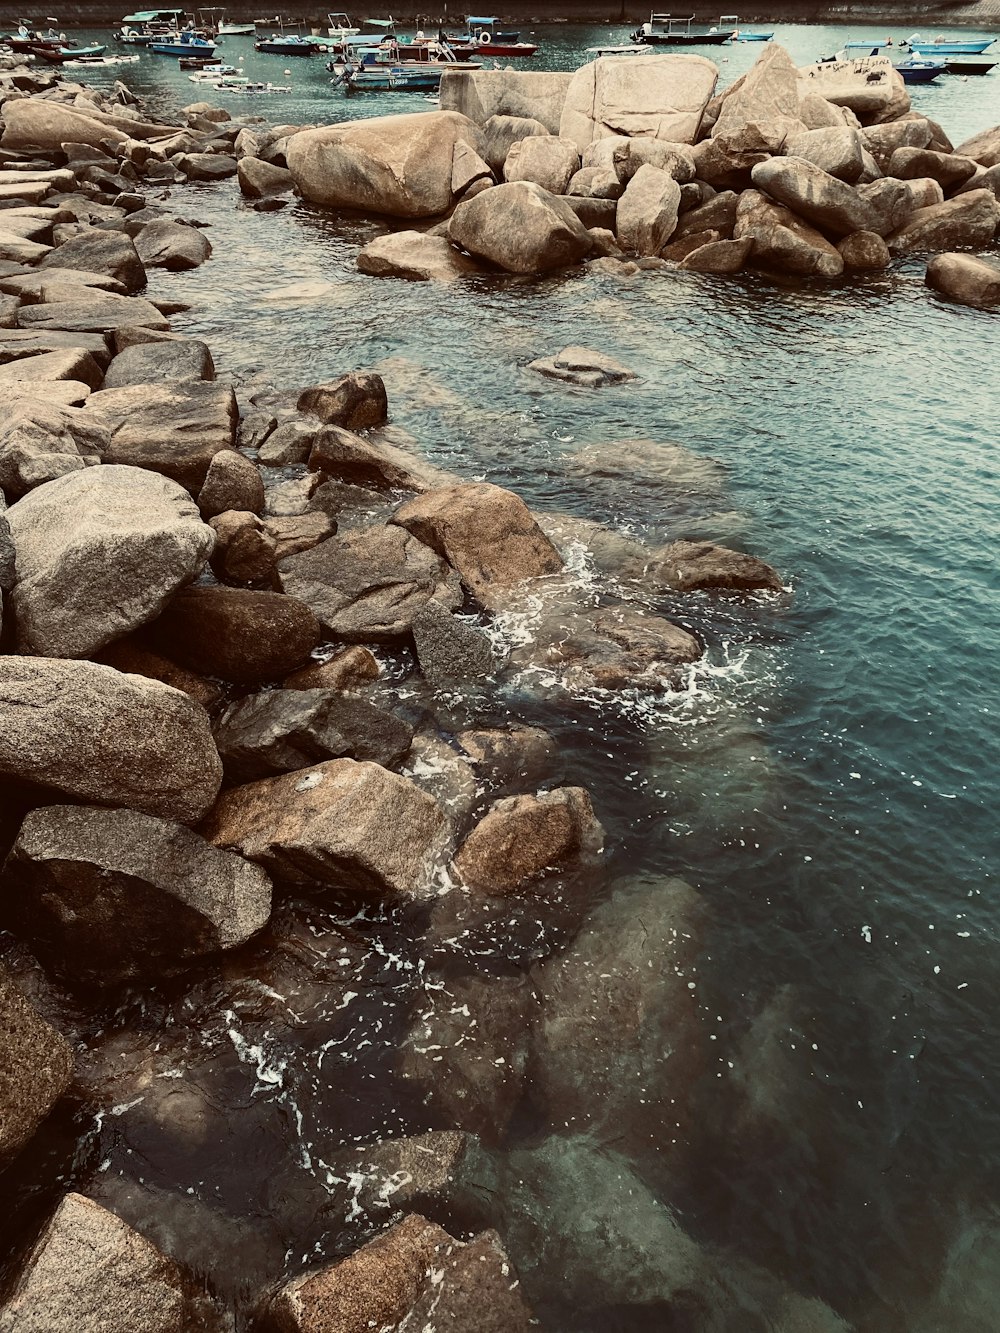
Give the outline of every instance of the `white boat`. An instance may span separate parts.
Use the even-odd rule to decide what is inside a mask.
[[[88,56],[62,62],[62,68],[85,68],[114,66],[139,63],[140,57],[136,55],[120,55],[106,56]]]
[[[352,25],[349,16],[345,13],[328,13],[327,17],[328,21],[327,35],[339,41],[348,36],[357,36],[360,32],[360,27]]]

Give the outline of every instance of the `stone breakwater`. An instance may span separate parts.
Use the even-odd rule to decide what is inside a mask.
[[[1000,302],[996,259],[967,252],[994,250],[1000,225],[1000,127],[987,128],[956,148],[940,125],[913,111],[901,77],[886,57],[797,67],[781,46],[769,45],[750,72],[716,95],[717,66],[700,56],[603,57],[571,74],[512,71],[445,71],[439,112],[316,128],[288,139],[287,164],[299,193],[321,205],[419,221],[419,229],[398,230],[375,240],[359,253],[358,266],[368,274],[454,280],[482,270],[534,275],[579,264],[622,276],[658,266],[725,276],[747,269],[821,279],[886,269],[895,257],[932,253],[926,283],[949,299],[985,307]]]
[[[513,676],[540,676],[555,691],[674,690],[707,646],[680,623],[688,594],[781,592],[779,575],[759,558],[708,543],[607,543],[599,584],[582,598],[566,568],[566,552],[587,525],[562,515],[534,515],[513,491],[436,471],[391,423],[385,383],[364,370],[238,402],[205,344],[170,329],[177,307],[145,296],[150,271],[195,269],[212,256],[203,228],[162,205],[164,187],[237,177],[245,195],[270,208],[290,186],[309,134],[240,123],[201,102],[174,125],[147,118],[123,86],[114,99],[9,62],[0,73],[0,590],[0,785],[4,858],[0,895],[5,944],[0,970],[0,1170],[16,1170],[67,1098],[101,1116],[151,1096],[149,1070],[121,1058],[99,1018],[123,986],[137,993],[218,965],[233,986],[252,986],[290,950],[312,987],[337,988],[287,901],[293,894],[412,914],[430,978],[450,937],[513,927],[506,953],[516,961],[518,912],[559,920],[532,987],[505,978],[448,977],[450,1009],[415,1011],[398,1060],[445,1128],[333,1154],[329,1191],[350,1184],[350,1215],[376,1218],[331,1263],[293,1266],[244,1302],[259,1329],[508,1332],[537,1326],[516,1273],[563,1269],[573,1300],[589,1301],[599,1237],[627,1202],[672,1266],[637,1272],[627,1247],[603,1264],[601,1300],[643,1302],[683,1281],[684,1291],[715,1290],[718,1260],[682,1232],[626,1168],[577,1137],[494,1158],[534,1065],[538,1095],[586,1127],[613,1123],[625,1140],[649,1135],[648,1113],[622,1104],[635,1060],[652,1080],[663,1051],[656,1019],[622,1052],[621,1030],[654,1010],[678,1033],[693,1023],[685,973],[699,916],[697,894],[677,880],[642,886],[583,920],[604,856],[604,832],[587,789],[558,772],[553,738],[538,725],[450,725],[440,701],[468,694],[487,703]],[[3,1286],[0,1329],[211,1330],[233,1328],[234,1308],[214,1295],[223,1274],[196,1272],[87,1193],[64,1189],[37,1235],[21,1234]],[[427,118],[427,197],[439,213],[450,206],[457,163],[484,182],[471,120],[447,111]],[[542,372],[598,392],[635,376],[594,350],[570,347],[537,364]],[[833,1314],[747,1265],[741,1279],[809,1319]],[[548,1180],[585,1192],[561,1227],[544,1219]],[[492,627],[530,604],[533,632],[506,646]],[[460,1015],[483,1028],[492,1058],[466,1056]],[[664,602],[664,615],[636,609],[622,592],[630,581]],[[666,982],[647,971],[650,934],[673,969]],[[601,969],[601,1013],[621,1020],[595,1029],[594,969]],[[395,689],[403,675],[420,708],[400,708]],[[503,1240],[489,1198],[508,1199]]]

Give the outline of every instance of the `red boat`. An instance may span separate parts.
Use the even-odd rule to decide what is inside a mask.
[[[522,58],[534,56],[538,49],[538,45],[520,41],[520,32],[499,31],[496,25],[501,21],[496,17],[470,17],[466,19],[467,31],[462,35],[443,38],[460,61],[477,57]]]

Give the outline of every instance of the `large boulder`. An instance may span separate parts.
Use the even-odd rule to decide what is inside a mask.
[[[124,143],[129,136],[98,115],[87,115],[76,109],[47,100],[26,98],[18,100],[8,99],[4,112],[4,130],[0,145],[6,149],[38,148],[42,150],[61,151],[62,144],[66,142],[85,144],[98,148],[103,142]]]
[[[752,260],[763,267],[805,276],[837,277],[844,271],[843,259],[835,247],[818,231],[801,220],[789,209],[776,203],[757,190],[748,190],[740,197],[734,230],[734,239],[752,238],[753,242]]]
[[[457,571],[469,592],[488,609],[498,609],[505,602],[507,593],[527,580],[559,572],[564,562],[520,498],[512,492],[488,483],[471,483],[432,490],[402,505],[392,519],[440,554]]]
[[[751,69],[741,81],[723,96],[720,110],[712,130],[713,136],[723,135],[750,125],[762,125],[780,119],[790,123],[799,118],[799,102],[798,71],[786,50],[775,42],[766,46]]]
[[[100,463],[109,443],[109,432],[101,423],[76,409],[41,401],[37,385],[24,385],[23,396],[9,404],[0,429],[0,487],[9,498],[14,499],[45,483]],[[14,365],[25,364],[19,360]]]
[[[935,256],[928,265],[925,279],[927,286],[959,303],[980,308],[988,308],[1000,305],[1000,263],[995,259],[971,256],[967,254],[946,253]]]
[[[445,212],[452,203],[451,175],[455,143],[463,139],[482,157],[483,147],[480,131],[472,121],[452,110],[372,118],[302,131],[288,139],[287,161],[298,191],[309,201],[335,208],[352,208],[400,217],[427,217]]]
[[[350,372],[335,379],[304,389],[297,398],[297,411],[318,417],[324,424],[338,426],[356,431],[379,425],[386,421],[388,408],[385,386],[381,376],[373,372]]]
[[[950,192],[969,181],[977,172],[977,164],[972,158],[956,154],[939,152],[928,148],[900,147],[894,151],[887,167],[887,175],[901,180],[920,179],[931,179],[937,181],[944,191]]]
[[[0,777],[30,782],[74,800],[111,806],[123,806],[186,823],[198,822],[212,804],[221,784],[222,770],[205,710],[185,694],[157,681],[123,673],[94,662],[0,656]]]
[[[484,162],[497,177],[502,179],[506,159],[515,144],[527,138],[538,137],[549,137],[549,130],[538,120],[527,116],[493,115],[482,126],[483,144],[482,151]]]
[[[642,165],[631,179],[619,202],[617,212],[617,234],[620,245],[626,250],[642,256],[656,256],[676,230],[681,194],[679,184],[671,175],[654,165]]]
[[[104,377],[103,389],[115,389],[144,384],[211,381],[215,379],[214,362],[207,344],[198,340],[177,338],[166,341],[134,344],[126,347],[114,357]]]
[[[910,98],[901,74],[896,70],[888,56],[867,56],[863,58],[822,62],[800,68],[798,72],[799,91],[802,96],[817,92],[833,105],[851,110],[865,126],[895,120],[910,110]]]
[[[122,1333],[222,1333],[226,1323],[174,1262],[118,1217],[79,1193],[65,1195],[19,1270],[9,1298],[0,1309],[0,1328],[6,1333],[53,1333],[57,1330],[72,1329]]]
[[[527,137],[512,145],[504,164],[504,178],[507,182],[529,180],[555,196],[565,194],[570,181],[580,165],[579,153],[575,142],[553,135]]]
[[[198,507],[203,517],[209,519],[230,511],[258,514],[263,511],[265,504],[265,492],[260,470],[252,461],[236,451],[227,449],[219,452],[213,458],[197,498]]]
[[[444,237],[431,236],[415,231],[405,231],[377,237],[366,245],[358,254],[357,265],[360,271],[373,276],[401,278],[416,281],[439,281],[450,282],[460,277],[480,271],[478,264],[454,248]]]
[[[851,187],[814,164],[803,159],[782,156],[754,166],[751,175],[753,185],[788,207],[797,215],[824,232],[839,237],[858,231],[877,231],[880,223],[878,212]]]
[[[368,1328],[391,1330],[395,1333],[428,1333],[433,1329],[453,1329],[457,1333],[528,1333],[535,1323],[523,1299],[518,1278],[495,1232],[486,1230],[464,1244],[414,1212],[350,1256],[331,1266],[293,1278],[270,1301],[263,1326],[286,1333],[359,1333]]]
[[[491,188],[458,205],[449,223],[448,238],[470,253],[512,273],[526,274],[542,272],[575,264],[589,253],[594,242],[573,209],[560,198],[527,181],[518,181]]]
[[[791,135],[784,141],[784,155],[807,161],[848,185],[856,184],[865,173],[865,147],[859,131],[845,126],[812,129]]]
[[[18,327],[35,331],[55,330],[86,333],[91,332],[109,333],[123,327],[138,326],[144,328],[167,329],[168,321],[152,303],[140,297],[119,295],[94,289],[92,295],[84,300],[81,293],[88,290],[74,284],[72,298],[21,307],[17,313]]]
[[[596,861],[603,847],[603,831],[594,814],[588,793],[582,788],[565,787],[533,795],[512,796],[497,801],[467,837],[455,858],[455,867],[464,883],[476,892],[497,895],[530,892],[533,882],[552,872],[573,870]]]
[[[1000,202],[991,191],[982,189],[967,192],[939,204],[917,209],[903,226],[886,238],[890,253],[896,255],[925,251],[945,251],[960,248],[983,248],[991,243],[1000,224]]]
[[[201,229],[165,218],[154,220],[145,225],[135,238],[135,248],[145,267],[158,267],[170,270],[187,270],[198,266],[210,257],[212,252],[212,245]]]
[[[322,761],[345,757],[374,762],[390,767],[409,751],[414,729],[394,715],[364,699],[332,689],[295,689],[272,690],[244,698],[231,705],[216,724],[215,737],[228,780],[243,783],[300,769]]]
[[[219,846],[234,850],[264,866],[273,877],[295,884],[350,885],[369,896],[419,900],[436,896],[430,873],[444,833],[445,817],[437,802],[410,780],[373,763],[343,758],[232,789],[223,794],[204,827],[205,835]]]
[[[301,600],[275,592],[200,586],[188,588],[177,594],[149,630],[151,641],[165,654],[196,672],[238,684],[251,685],[277,680],[304,663],[320,641],[320,626],[314,614]]]
[[[84,657],[155,618],[178,589],[192,580],[205,565],[213,549],[214,535],[183,488],[166,478],[135,467],[102,466],[68,474],[32,491],[9,510],[8,520],[17,551],[17,576],[11,599],[20,651],[48,657]]]
[[[89,271],[116,279],[126,293],[133,294],[146,287],[146,272],[132,239],[123,233],[98,228],[94,228],[65,242],[43,259],[39,267],[44,270],[65,269]]]
[[[239,415],[235,394],[230,385],[216,383],[167,382],[106,389],[89,397],[84,413],[109,431],[110,442],[104,456],[105,463],[122,463],[149,469],[174,479],[196,496],[204,482],[213,457],[221,450],[234,447]]]
[[[396,641],[412,629],[414,617],[431,598],[452,609],[462,600],[457,577],[446,561],[426,544],[399,527],[387,526],[349,531],[280,561],[279,576],[283,590],[310,606],[324,627],[343,640],[363,642]]]
[[[568,88],[573,78],[572,73],[512,69],[468,69],[459,64],[443,68],[440,90],[440,105],[442,109],[458,112],[483,127],[490,118],[497,116],[536,119],[550,134],[557,135]]]
[[[0,969],[0,1056],[3,1072],[0,1078],[0,1170],[6,1167],[25,1145],[69,1084],[73,1070],[73,1053],[64,1038],[44,1020],[4,972]]]
[[[263,870],[233,853],[219,850],[183,825],[130,810],[54,804],[28,813],[4,870],[3,892],[8,909],[36,951],[70,977],[99,987],[174,973],[204,956],[241,945],[266,924],[270,913],[270,883]]]
[[[985,168],[1000,165],[1000,124],[980,131],[957,146],[955,150],[958,154],[970,157]]]
[[[701,56],[687,55],[639,54],[626,60],[604,56],[578,69],[569,84],[558,134],[575,142],[581,154],[592,141],[613,135],[655,138],[687,144],[695,143],[705,108],[714,91],[718,73],[716,65]]]

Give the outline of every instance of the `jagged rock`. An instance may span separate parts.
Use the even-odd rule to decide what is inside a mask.
[[[858,271],[870,270],[874,271],[886,269],[890,261],[889,249],[882,237],[876,233],[867,231],[859,231],[849,235],[839,242],[837,248],[844,262],[845,270]]]
[[[317,663],[292,674],[283,681],[284,689],[312,689],[351,690],[378,679],[381,673],[378,661],[368,649],[359,644],[341,651],[327,661]]]
[[[260,447],[258,453],[259,462],[266,466],[282,466],[305,463],[319,431],[315,424],[296,419],[280,423]]]
[[[81,299],[63,300],[20,307],[18,314],[18,327],[35,331],[111,332],[118,328],[130,325],[166,329],[169,323],[158,309],[147,300],[133,296],[119,296],[94,289],[93,298],[85,301]]]
[[[886,175],[902,180],[911,179],[934,179],[947,191],[963,184],[976,174],[977,164],[972,158],[955,154],[937,152],[928,148],[900,147],[894,151],[888,165]]]
[[[264,1317],[268,1326],[286,1333],[319,1333],[326,1329],[360,1333],[365,1326],[392,1329],[396,1333],[425,1333],[430,1327],[451,1328],[467,1333],[527,1333],[534,1321],[521,1296],[517,1278],[495,1232],[484,1232],[463,1244],[415,1212],[338,1264],[292,1279],[272,1298]]]
[[[724,239],[713,240],[696,248],[682,258],[678,266],[682,270],[711,274],[729,274],[741,271],[751,256],[754,244],[751,238],[746,237],[740,240]]]
[[[836,128],[812,129],[800,134],[789,136],[784,145],[784,154],[790,157],[807,161],[839,180],[849,185],[856,184],[865,173],[864,144],[859,131],[843,126]]]
[[[140,469],[106,465],[68,474],[36,489],[13,506],[7,516],[17,553],[17,579],[10,599],[20,651],[48,657],[84,657],[155,618],[177,590],[192,580],[207,561],[215,541],[184,489],[167,479]]]
[[[89,399],[84,414],[110,432],[110,442],[104,454],[104,463],[121,463],[146,468],[174,479],[195,495],[203,485],[210,463],[219,451],[233,447],[239,415],[235,395],[229,384],[181,382],[137,385],[100,391]]]
[[[424,677],[432,686],[441,687],[463,683],[480,682],[492,676],[497,666],[489,637],[481,630],[458,619],[434,599],[427,601],[414,616],[412,629],[419,665]]]
[[[543,131],[557,134],[568,87],[572,77],[572,73],[549,71],[502,69],[471,69],[460,64],[443,68],[439,102],[442,109],[460,112],[482,127],[496,117],[525,118],[537,117]]]
[[[640,579],[649,586],[662,590],[682,592],[716,589],[740,591],[763,590],[782,591],[781,578],[774,569],[758,558],[708,542],[677,541],[651,552],[648,560],[625,565],[621,572],[624,577]]]
[[[455,858],[455,867],[465,884],[477,892],[500,895],[530,892],[532,882],[553,871],[572,870],[595,862],[603,849],[603,831],[593,812],[588,792],[581,788],[567,787],[534,795],[511,796],[495,803],[466,839]]]
[[[455,249],[444,237],[431,236],[415,231],[405,231],[377,237],[366,245],[358,254],[357,263],[359,270],[372,276],[395,277],[416,281],[452,281],[468,274],[480,271],[475,262]]]
[[[340,427],[332,426],[316,433],[308,457],[308,464],[311,469],[353,485],[383,489],[399,489],[422,492],[441,481],[443,474],[417,457],[384,441],[363,437]]]
[[[483,137],[481,155],[491,170],[498,179],[502,178],[506,159],[515,144],[529,137],[546,137],[551,132],[540,121],[532,117],[518,116],[507,114],[494,114],[483,123],[482,130]]]
[[[215,737],[228,781],[243,783],[301,769],[320,762],[343,757],[374,762],[389,767],[401,760],[409,749],[413,733],[412,728],[392,714],[363,699],[329,689],[298,689],[272,690],[240,700],[229,707],[215,726]]]
[[[255,464],[237,451],[226,449],[216,454],[211,461],[197,499],[198,508],[206,520],[231,510],[260,514],[264,510],[265,500],[264,485],[259,471]]]
[[[981,248],[990,244],[1000,224],[1000,201],[988,190],[974,190],[929,207],[917,209],[903,226],[886,238],[890,254],[899,255],[922,251],[942,251],[958,248]]]
[[[748,124],[760,124],[780,118],[798,118],[800,99],[798,72],[786,50],[780,45],[772,43],[767,45],[739,85],[727,90],[712,131],[714,137],[743,127]]]
[[[135,247],[145,267],[159,267],[171,270],[187,270],[199,266],[211,256],[212,246],[202,230],[164,218],[149,222],[138,233],[135,239]]]
[[[403,1078],[419,1086],[432,1112],[492,1143],[502,1138],[523,1095],[527,1053],[527,1034],[538,1007],[538,995],[525,977],[459,976],[428,986],[418,1000],[412,1025],[401,1051],[400,1072]]]
[[[455,143],[462,139],[481,156],[485,156],[482,135],[474,123],[456,112],[440,111],[368,119],[303,131],[289,138],[286,158],[297,189],[307,200],[330,207],[351,208],[402,217],[429,217],[445,212],[452,203],[451,172]]]
[[[308,604],[330,632],[347,641],[383,641],[397,639],[411,631],[414,616],[431,597],[451,609],[461,602],[457,576],[430,547],[396,526],[351,531],[323,542],[309,550],[282,560],[278,570],[283,589]]]
[[[223,773],[204,709],[178,690],[139,676],[125,675],[95,662],[0,656],[0,775],[38,784],[64,796],[84,802],[128,807],[188,824],[199,820],[215,799]]]
[[[6,419],[0,427],[0,487],[9,497],[16,498],[54,479],[99,464],[108,444],[108,432],[78,411],[58,407],[29,396],[26,385],[25,396],[10,404]],[[38,392],[38,386],[31,386],[31,393]]]
[[[270,913],[270,882],[262,869],[228,852],[220,851],[183,825],[126,809],[55,805],[28,812],[4,871],[3,890],[8,906],[34,949],[67,975],[90,985],[105,986],[175,973],[201,957],[241,945],[265,925]]]
[[[238,787],[223,794],[205,825],[205,835],[219,846],[230,848],[261,864],[275,878],[295,884],[351,885],[364,894],[418,901],[436,895],[429,878],[433,858],[444,832],[444,815],[435,801],[409,780],[372,763],[339,758],[303,770]]]
[[[823,231],[839,237],[858,231],[877,231],[881,220],[873,206],[852,188],[815,165],[802,159],[787,157],[771,159],[754,167],[751,174],[753,185],[788,207],[797,215]]]
[[[468,590],[488,609],[496,609],[504,603],[510,590],[527,580],[560,571],[563,562],[522,501],[514,493],[488,483],[474,483],[432,490],[400,507],[392,519],[445,558],[458,573]]]
[[[279,679],[306,661],[320,639],[320,627],[310,608],[294,597],[274,592],[199,586],[178,593],[150,629],[151,642],[166,654],[199,673],[238,684],[253,685]]]
[[[699,56],[639,55],[626,60],[602,57],[578,69],[569,84],[558,133],[574,142],[582,153],[591,141],[613,135],[656,138],[675,143],[695,143],[706,105],[714,91],[719,69],[710,61]]]
[[[184,339],[136,344],[125,348],[114,357],[104,377],[103,388],[113,389],[143,384],[211,381],[215,379],[214,362],[208,345],[201,341]]]
[[[66,1040],[42,1018],[4,971],[0,968],[0,1056],[3,1072],[0,1082],[0,1169],[7,1166],[25,1145],[70,1083],[73,1070],[73,1054]],[[0,1322],[4,1313],[0,1307]]]
[[[273,432],[278,424],[276,418],[272,413],[265,411],[252,411],[245,414],[240,423],[239,428],[238,441],[240,448],[252,450],[259,450]]]
[[[962,304],[982,308],[988,308],[1000,305],[1000,264],[994,259],[963,254],[946,253],[937,255],[930,261],[926,274],[926,284],[936,291]]]
[[[723,191],[716,194],[709,200],[687,211],[682,212],[673,236],[675,241],[689,235],[710,230],[716,231],[721,239],[730,239],[734,226],[739,195],[733,191]]]
[[[470,253],[512,273],[537,273],[574,264],[590,252],[592,242],[588,232],[572,209],[560,198],[527,181],[519,181],[494,187],[458,205],[449,223],[448,238]]]
[[[355,1214],[359,1210],[375,1223],[388,1219],[391,1214],[458,1204],[465,1219],[470,1201],[474,1208],[480,1186],[477,1177],[488,1174],[489,1167],[473,1134],[453,1130],[438,1130],[418,1135],[379,1140],[360,1147],[346,1147],[331,1156],[331,1167],[336,1177],[333,1209]]]
[[[491,185],[496,182],[488,164],[463,139],[455,143],[452,165],[452,193],[457,197],[463,195],[471,186],[483,184]]]
[[[122,285],[125,292],[132,294],[146,287],[146,271],[131,239],[122,233],[93,228],[89,233],[69,240],[44,258],[40,266],[43,271],[58,268],[89,271],[113,278]]]
[[[575,142],[552,135],[536,136],[522,139],[512,145],[504,162],[504,179],[509,182],[516,181],[532,182],[556,196],[566,193],[569,182],[580,165],[579,153]]]
[[[388,408],[385,387],[381,376],[370,372],[351,372],[331,381],[303,390],[297,400],[297,410],[317,417],[325,424],[339,426],[355,431],[383,424],[387,418]]]
[[[651,165],[643,165],[632,178],[619,202],[617,212],[617,236],[622,247],[641,256],[657,255],[673,234],[677,224],[680,200],[680,188],[676,180],[667,173]]]
[[[266,530],[263,522],[256,514],[249,511],[228,510],[208,520],[216,536],[216,544],[211,559],[212,570],[220,581],[227,583],[272,586],[277,558],[277,542]]]
[[[21,1267],[8,1301],[0,1309],[0,1328],[11,1333],[53,1333],[57,1329],[101,1329],[103,1333],[202,1333],[223,1333],[226,1324],[203,1293],[196,1290],[174,1262],[111,1212],[78,1193],[66,1194]]]
[[[988,168],[1000,164],[1000,125],[984,129],[957,146],[955,152],[961,155],[970,157],[983,166]]]
[[[749,190],[742,195],[738,204],[734,235],[735,239],[751,238],[753,242],[753,260],[761,265],[796,274],[835,277],[843,273],[843,261],[838,251],[817,231],[802,221],[789,209],[773,202],[766,196],[755,190]]]
[[[253,156],[244,156],[238,161],[237,172],[238,182],[242,195],[252,199],[268,198],[291,191],[295,185],[291,172],[286,168],[273,165]]]
[[[578,346],[569,346],[550,358],[543,358],[529,363],[527,368],[549,377],[586,387],[601,387],[637,379],[636,374],[607,354]]]

